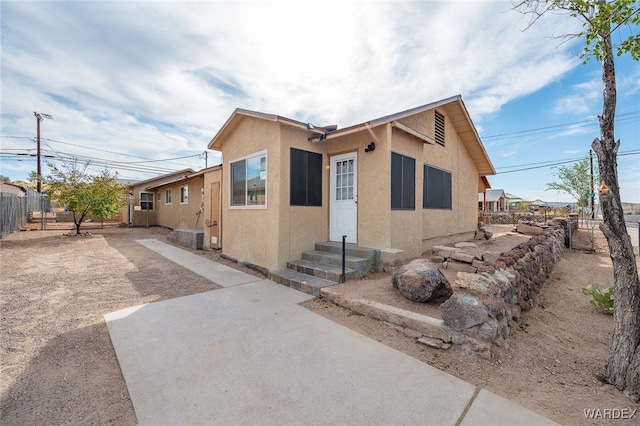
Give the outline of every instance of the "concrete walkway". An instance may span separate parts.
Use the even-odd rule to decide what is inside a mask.
[[[555,424],[546,418],[485,390],[477,389],[472,385],[322,317],[298,305],[311,296],[281,285],[240,272],[156,240],[140,240],[141,244],[226,288],[174,299],[128,308],[104,316],[139,423],[143,425],[203,425],[207,424],[238,425],[315,425],[322,424],[345,425],[409,424],[430,425],[540,425]]]

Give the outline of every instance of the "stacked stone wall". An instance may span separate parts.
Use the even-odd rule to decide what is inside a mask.
[[[486,224],[491,224],[495,225],[500,224],[513,224],[529,222],[538,223],[543,223],[553,216],[550,214],[546,216],[544,214],[518,213],[488,213],[484,212],[481,216],[480,220]]]
[[[477,268],[477,272],[458,272],[456,281],[452,286],[454,295],[441,305],[443,323],[455,330],[451,343],[469,353],[477,353],[484,357],[490,357],[492,345],[501,346],[516,326],[522,312],[531,309],[542,287],[550,276],[556,263],[561,259],[564,250],[565,230],[560,227],[546,229],[540,234],[499,255],[496,260],[484,260]]]

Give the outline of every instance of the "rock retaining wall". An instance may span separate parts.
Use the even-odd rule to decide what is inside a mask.
[[[485,212],[480,214],[480,220],[487,224],[516,224],[520,222],[528,222],[543,223],[552,216],[551,214],[547,215],[542,214],[522,213],[487,213]]]
[[[564,248],[564,229],[558,228],[549,228],[507,252],[501,254],[494,260],[485,260],[477,266],[477,272],[458,272],[456,281],[452,286],[454,295],[441,305],[443,323],[457,331],[452,337],[451,343],[468,353],[477,353],[484,357],[490,357],[492,345],[501,346],[510,335],[523,311],[527,311],[533,306],[542,286],[550,276],[555,265],[561,259]]]

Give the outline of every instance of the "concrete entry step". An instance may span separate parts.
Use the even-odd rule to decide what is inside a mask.
[[[302,252],[302,260],[310,261],[335,266],[333,267],[341,268],[342,262],[342,256],[343,255],[329,252],[315,250],[315,251]],[[360,277],[366,274],[370,269],[367,259],[348,255],[345,255],[345,266],[353,271],[352,277]]]
[[[278,270],[270,271],[269,278],[274,281],[318,297],[322,288],[336,284],[341,281],[342,269],[342,243],[328,242],[315,243],[315,250],[302,253],[302,259],[287,261],[287,270]],[[350,279],[362,277],[378,264],[380,257],[380,250],[363,247],[348,243],[345,247],[345,279]]]
[[[287,262],[287,268],[293,270],[306,274],[336,282],[340,282],[341,275],[342,273],[341,266],[332,265],[301,259],[299,260],[291,261]],[[345,268],[345,279],[355,278],[355,271],[349,268]]]
[[[278,270],[269,271],[269,279],[276,282],[314,296],[319,297],[321,288],[337,284],[335,283],[337,282],[317,277],[293,270],[289,269],[282,269]]]
[[[351,256],[359,258],[366,259],[368,268],[370,269],[374,267],[379,263],[380,257],[380,250],[378,249],[360,246],[353,244],[345,244],[345,253],[347,256]],[[315,244],[315,251],[322,251],[341,255],[342,251],[342,243],[338,242],[319,242]]]

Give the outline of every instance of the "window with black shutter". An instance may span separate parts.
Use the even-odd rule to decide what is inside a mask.
[[[402,210],[415,210],[415,159],[396,153],[392,152],[391,165],[391,209]]]
[[[424,165],[423,196],[423,208],[436,209],[451,209],[451,172],[447,171],[427,165]]]
[[[290,161],[290,205],[295,206],[322,206],[322,154],[291,148]]]

